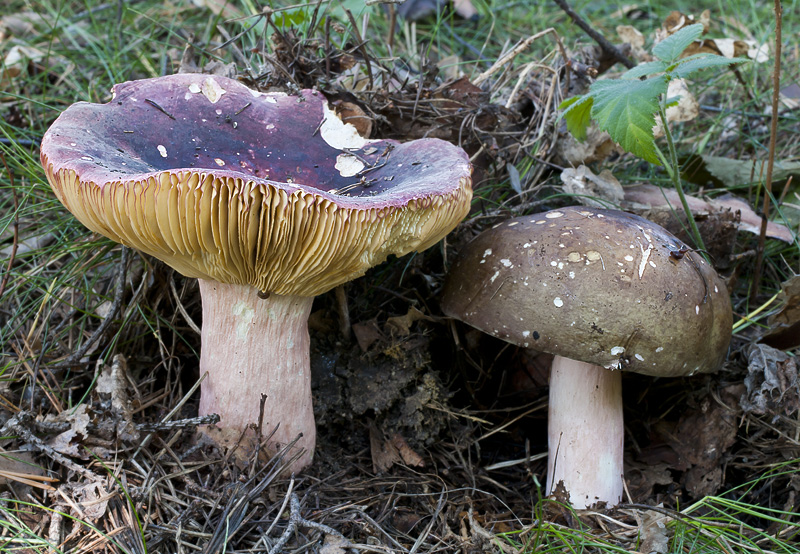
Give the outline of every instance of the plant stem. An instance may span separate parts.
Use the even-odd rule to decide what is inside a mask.
[[[764,192],[761,216],[762,220],[757,249],[757,257],[750,292],[750,301],[754,303],[759,291],[762,272],[767,224],[769,220],[769,212],[772,193],[772,182],[777,134],[777,123],[779,115],[782,35],[782,6],[780,0],[775,0],[774,5],[776,26],[775,33],[775,42],[773,78],[772,114],[770,129],[770,136],[766,174],[764,182]]]
[[[696,248],[700,250],[706,261],[710,263],[704,244],[692,212],[691,211],[682,186],[682,182],[680,174],[680,168],[677,153],[667,120],[665,108],[663,104],[659,106],[659,115],[661,119],[668,148],[669,158],[667,161],[661,153],[662,159],[665,163],[684,210]]]

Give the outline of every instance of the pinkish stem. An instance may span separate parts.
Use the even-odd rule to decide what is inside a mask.
[[[577,509],[587,508],[598,502],[606,502],[608,506],[615,506],[621,501],[623,489],[623,453],[624,431],[621,386],[621,371],[612,371],[596,365],[555,356],[551,371],[549,400],[547,494],[551,493],[559,482],[563,481],[571,503]]]
[[[310,384],[310,347],[307,323],[313,300],[309,297],[271,295],[265,299],[259,298],[257,290],[252,287],[199,280],[203,309],[200,374],[209,373],[201,386],[200,415],[215,413],[221,416],[220,427],[241,431],[249,425],[258,423],[260,398],[263,393],[267,396],[264,412],[263,431],[266,435],[279,425],[270,443],[271,448],[277,448],[290,442],[303,433],[296,446],[305,450],[302,456],[292,467],[293,471],[309,466],[313,458],[316,433]]]

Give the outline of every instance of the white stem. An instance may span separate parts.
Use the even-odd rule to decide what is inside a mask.
[[[310,347],[307,322],[314,298],[271,295],[265,299],[259,298],[255,287],[221,284],[217,282],[200,280],[203,314],[200,374],[209,373],[202,385],[199,411],[201,415],[216,413],[221,416],[220,427],[243,431],[249,424],[258,424],[260,398],[264,393],[267,397],[264,409],[263,431],[266,436],[279,424],[278,431],[272,436],[270,447],[276,448],[289,443],[302,433],[297,445],[306,451],[291,469],[298,471],[312,462],[316,435],[310,383]]]
[[[549,397],[547,494],[551,493],[559,482],[563,481],[571,503],[577,509],[587,508],[598,502],[606,502],[608,506],[615,506],[621,501],[623,489],[623,453],[624,431],[622,403],[621,371],[612,371],[599,366],[556,356],[552,364]]]

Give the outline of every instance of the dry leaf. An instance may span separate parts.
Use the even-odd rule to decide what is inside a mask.
[[[685,50],[681,57],[686,57],[697,54],[706,53],[720,55],[730,58],[739,57],[746,57],[758,63],[769,61],[769,48],[767,44],[759,44],[751,39],[744,40],[729,38],[717,38],[715,39],[704,39],[696,41]],[[710,24],[710,10],[704,10],[698,19],[691,15],[675,11],[671,12],[662,25],[660,29],[656,30],[654,42],[658,43],[683,28],[693,24],[700,23],[704,24],[704,33],[708,32]]]
[[[697,19],[693,14],[684,14],[678,11],[673,11],[667,16],[662,24],[661,28],[655,31],[655,42],[658,43],[683,28],[695,24],[700,23],[704,26],[703,33],[708,32],[710,25],[710,10],[704,10]]]
[[[599,175],[595,175],[586,165],[581,165],[577,168],[566,168],[560,175],[564,191],[568,194],[576,196],[579,202],[588,206],[600,208],[607,208],[610,204],[616,208],[624,199],[624,192],[622,186],[609,170],[603,170]]]
[[[800,347],[800,275],[796,275],[781,284],[781,292],[778,299],[782,305],[781,309],[770,317],[768,321],[771,332],[762,338],[763,342],[778,349],[785,350]]]
[[[53,28],[53,24],[50,17],[41,13],[27,11],[6,15],[0,18],[0,42],[6,40],[12,36],[22,38],[37,32],[37,26],[42,31]]]
[[[82,446],[83,441],[89,436],[88,427],[90,421],[86,404],[81,404],[73,410],[63,412],[57,416],[49,416],[44,420],[47,422],[61,422],[66,421],[71,423],[71,428],[55,436],[48,441],[48,445],[61,454],[82,458],[86,458],[87,455]]]
[[[323,545],[319,552],[322,554],[347,554],[352,545],[345,537],[336,535],[326,534],[324,540]]]
[[[416,308],[412,306],[408,309],[407,315],[391,317],[387,318],[386,326],[389,330],[392,333],[399,336],[408,336],[410,333],[410,329],[414,322],[421,320],[434,321],[434,319],[426,315]]]
[[[645,511],[640,526],[640,545],[637,550],[642,554],[667,554],[669,547],[669,535],[667,525],[672,518],[656,511]]]
[[[245,14],[239,9],[234,6],[227,0],[192,0],[192,3],[199,8],[206,8],[217,15],[221,15],[227,18],[231,19],[243,17]]]
[[[352,325],[351,329],[362,352],[367,352],[371,345],[384,338],[377,324],[377,319],[375,318],[363,322],[359,322]]]
[[[800,85],[797,83],[792,83],[784,87],[780,91],[780,102],[789,109],[792,110],[797,109],[800,105]]]
[[[128,373],[126,360],[123,355],[115,355],[110,366],[103,364],[102,360],[98,360],[98,368],[99,374],[95,391],[101,401],[110,401],[117,435],[124,441],[136,441],[140,437],[133,420],[133,412],[127,392],[128,380]]]
[[[675,430],[666,437],[667,442],[678,455],[679,461],[675,468],[686,470],[683,476],[684,485],[689,493],[696,498],[717,493],[722,483],[722,467],[726,453],[736,443],[738,417],[740,413],[737,403],[743,388],[740,383],[719,389],[718,395],[704,397],[698,407],[683,414]]]
[[[452,0],[455,12],[460,16],[465,19],[475,21],[480,18],[479,17],[477,9],[473,5],[470,0]]]
[[[670,188],[661,188],[654,185],[643,184],[625,188],[625,196],[626,208],[635,213],[641,213],[650,210],[670,210],[670,206],[680,213],[684,212],[677,191]],[[706,200],[687,195],[687,202],[693,214],[705,214],[728,210],[741,213],[737,227],[741,231],[745,231],[755,234],[760,234],[761,219],[746,202],[732,195]],[[767,237],[790,243],[794,242],[794,233],[783,225],[770,221],[767,226]]]
[[[652,61],[652,56],[644,49],[645,41],[644,35],[637,29],[630,25],[620,25],[616,27],[616,32],[621,42],[631,45],[631,57],[640,62]]]
[[[72,511],[74,516],[85,520],[96,521],[104,515],[107,509],[108,502],[114,495],[107,492],[99,480],[94,482],[78,484],[76,483],[66,483],[59,488],[72,499],[74,504],[81,512]]]
[[[342,100],[332,102],[336,113],[345,124],[350,124],[354,126],[359,135],[365,138],[369,138],[372,132],[373,124],[372,118],[356,103]]]
[[[409,466],[421,468],[425,466],[423,458],[410,447],[404,437],[396,433],[391,439],[391,443],[396,449],[405,464]]]
[[[776,416],[783,414],[789,417],[800,409],[800,384],[798,380],[798,370],[796,360],[778,349],[762,344],[753,344],[746,347],[744,351],[748,359],[748,373],[744,381],[747,392],[741,396],[740,403],[745,412],[761,415],[769,414]]]
[[[386,471],[396,463],[402,462],[402,458],[397,449],[391,442],[384,439],[383,435],[371,421],[369,427],[370,450],[373,464],[373,469],[375,473],[382,473]]]
[[[596,124],[592,123],[587,129],[587,135],[583,141],[579,141],[570,133],[566,132],[566,126],[560,134],[556,146],[556,151],[566,166],[576,167],[583,164],[587,164],[605,159],[614,153],[621,153],[622,149],[612,141],[608,133],[604,131],[600,131]]]
[[[666,113],[668,123],[690,121],[696,118],[699,114],[700,106],[694,95],[688,89],[685,79],[674,79],[668,83],[667,98],[678,98],[677,104],[667,108]],[[664,135],[663,125],[661,119],[657,117],[656,124],[653,128],[655,139]]]

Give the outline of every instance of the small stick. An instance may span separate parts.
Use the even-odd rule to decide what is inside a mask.
[[[310,521],[302,517],[300,513],[300,503],[296,494],[292,492],[289,496],[290,500],[290,517],[288,525],[278,540],[269,551],[269,554],[278,554],[287,543],[298,527],[304,527],[318,530],[327,535],[332,535],[347,540],[341,533],[326,525],[316,522]]]
[[[51,447],[34,434],[30,429],[35,421],[31,413],[23,410],[18,413],[8,420],[0,429],[0,436],[18,436],[29,446],[39,451],[64,467],[80,475],[85,479],[94,482],[101,478],[89,470],[77,464]]]
[[[565,0],[553,0],[573,21],[597,43],[605,53],[621,63],[629,69],[633,68],[636,64],[624,55],[612,44],[604,37],[594,29],[578,14],[569,6]]]
[[[345,341],[349,341],[350,337],[350,331],[351,323],[350,319],[347,294],[345,289],[346,283],[335,287],[335,295],[337,304],[339,319],[340,331]]]
[[[479,75],[472,81],[475,86],[479,86],[490,77],[504,66],[509,63],[520,54],[530,47],[530,45],[538,39],[547,34],[553,34],[558,47],[565,62],[569,64],[569,59],[558,35],[554,28],[550,27],[521,41],[508,52],[500,57],[491,67]]]
[[[776,143],[778,114],[780,98],[780,82],[782,38],[782,6],[780,0],[774,0],[774,6],[776,23],[775,32],[775,54],[773,76],[772,118],[771,117],[769,148],[766,173],[764,185],[765,189],[762,207],[762,219],[752,284],[750,291],[750,300],[754,302],[759,292],[764,252],[766,235],[772,191],[772,182]]]
[[[150,99],[145,99],[145,101],[169,117],[170,119],[175,120],[176,118],[162,107],[154,101]]]

